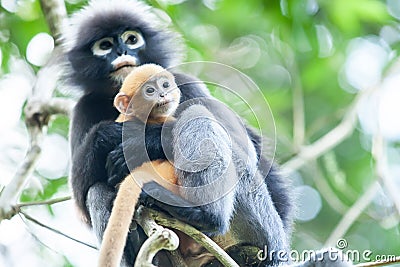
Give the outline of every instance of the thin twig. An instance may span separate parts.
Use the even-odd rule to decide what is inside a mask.
[[[16,205],[16,208],[21,209],[19,208],[30,206],[47,205],[51,205],[59,203],[70,200],[73,198],[70,196],[65,196],[67,197],[62,197],[49,200],[39,201],[31,202],[27,202],[21,203]]]
[[[400,199],[398,195],[398,186],[393,180],[389,173],[388,169],[388,165],[386,148],[386,144],[385,140],[382,135],[379,131],[373,138],[372,150],[372,154],[376,164],[376,174],[379,180],[381,181],[393,202],[398,214],[400,214]]]
[[[159,212],[150,209],[144,208],[142,212],[147,212],[157,223],[170,228],[176,229],[188,235],[192,238],[198,243],[200,244],[218,259],[224,266],[229,267],[239,267],[239,265],[221,248],[212,240],[207,236],[193,227],[173,218],[167,216]]]
[[[74,238],[60,231],[46,225],[35,219],[23,211],[18,212],[23,215],[27,220],[31,221],[36,224],[55,233],[65,237],[71,240],[94,249],[98,250],[98,248],[92,245],[88,244],[84,242]]]
[[[329,246],[335,244],[341,238],[342,238],[351,226],[360,215],[371,202],[374,198],[379,188],[379,183],[375,180],[364,193],[356,202],[347,212],[342,218],[341,220],[325,243],[325,246]]]
[[[346,174],[340,167],[334,151],[330,151],[326,153],[321,157],[322,161],[321,162],[325,169],[327,173],[327,175],[333,179],[332,184],[336,192],[340,192],[343,195],[351,202],[355,202],[358,198],[358,192],[350,186],[345,186],[347,182],[348,178],[347,179]]]
[[[21,212],[21,208],[30,206],[47,205],[51,205],[66,201],[70,200],[72,198],[69,196],[65,197],[63,197],[49,200],[21,203],[11,206],[5,218],[11,218],[20,212]]]
[[[54,232],[74,241],[92,248],[97,249],[96,247],[79,240],[76,239],[65,234],[60,231],[50,227],[40,222],[21,210],[21,208],[25,207],[43,205],[51,205],[71,200],[71,196],[65,196],[67,197],[62,197],[49,200],[21,203],[14,206],[12,208],[13,213],[11,217],[12,217],[17,214],[21,214],[22,215],[28,220],[29,220],[38,225]]]
[[[317,167],[315,161],[312,166],[313,170],[312,171],[317,174],[313,180],[314,180],[316,187],[321,194],[321,195],[327,202],[330,207],[340,214],[344,214],[348,208],[348,206],[343,203],[338,197],[332,189],[321,170]]]
[[[293,94],[292,98],[293,106],[293,145],[296,151],[298,151],[304,143],[305,137],[305,119],[304,100],[303,89],[299,78],[294,78]],[[291,77],[299,77],[298,69],[296,63],[293,63],[293,68],[294,75]]]
[[[293,158],[281,166],[288,171],[294,171],[300,168],[306,163],[311,160],[317,158],[324,153],[339,144],[349,136],[351,135],[355,128],[356,122],[356,108],[360,98],[359,95],[353,103],[352,103],[350,108],[346,115],[340,123],[333,129],[314,143],[310,145],[303,147],[297,155]]]

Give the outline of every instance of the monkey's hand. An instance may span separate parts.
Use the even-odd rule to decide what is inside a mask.
[[[108,184],[115,186],[123,180],[129,173],[129,169],[123,153],[123,148],[126,144],[125,142],[120,144],[114,149],[114,150],[109,153],[106,162],[106,169],[108,173]]]
[[[140,166],[145,162],[160,159],[172,159],[172,129],[174,125],[174,122],[163,123],[165,125],[157,124],[147,124],[145,131],[142,123],[137,121],[124,122],[123,133],[123,141],[112,151],[108,154],[106,165],[106,169],[108,173],[108,183],[114,186],[121,182],[129,173],[132,170]]]
[[[93,129],[89,132],[89,136],[90,132],[94,132],[95,136],[96,136],[94,144],[96,148],[97,147],[104,149],[108,152],[110,151],[122,142],[122,123],[120,123],[112,121],[103,121],[94,126]]]
[[[208,211],[204,206],[194,206],[191,202],[172,192],[155,182],[150,182],[145,184],[144,184],[142,192],[140,196],[139,203],[147,207],[167,213],[173,217],[196,228],[196,229],[211,236],[224,233],[225,231],[217,216],[213,213]]]

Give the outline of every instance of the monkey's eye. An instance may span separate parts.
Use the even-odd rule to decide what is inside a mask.
[[[105,37],[107,38],[103,38],[95,42],[93,46],[92,45],[92,50],[93,54],[99,56],[103,56],[108,54],[112,51],[113,43],[113,39],[110,37]]]
[[[113,45],[112,42],[109,41],[109,40],[106,40],[102,41],[99,45],[100,49],[105,50],[111,49]]]
[[[134,35],[130,35],[126,41],[126,44],[134,45],[135,44],[138,42],[138,38]]]
[[[162,84],[163,88],[168,88],[170,85],[171,84],[167,81],[166,81]]]
[[[155,89],[152,87],[147,87],[145,90],[146,94],[149,95],[153,95],[155,93]]]
[[[139,32],[135,31],[125,31],[121,36],[122,41],[131,49],[135,49],[140,47],[144,45],[144,39],[142,35]]]

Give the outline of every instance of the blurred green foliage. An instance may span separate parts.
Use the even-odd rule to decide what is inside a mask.
[[[237,68],[252,78],[261,89],[271,106],[277,129],[277,160],[283,163],[299,152],[293,141],[293,110],[296,99],[293,99],[293,88],[297,87],[302,91],[304,104],[305,132],[304,144],[310,144],[328,132],[340,122],[354,99],[356,90],[346,90],[340,80],[340,74],[348,56],[348,44],[355,38],[374,36],[382,37],[383,26],[390,26],[398,30],[400,26],[399,21],[390,15],[385,1],[375,0],[249,0],[179,1],[178,5],[172,1],[148,0],[149,4],[166,12],[172,19],[174,25],[185,38],[188,50],[187,61],[204,60],[222,62]],[[371,150],[371,137],[358,126],[356,131],[346,140],[317,160],[311,161],[295,175],[300,178],[294,180],[294,186],[304,183],[319,190],[322,200],[322,208],[314,219],[306,222],[297,222],[293,237],[293,247],[300,250],[320,248],[346,212],[376,178]],[[399,216],[392,204],[382,206],[375,200],[352,226],[344,237],[349,241],[349,249],[370,249],[375,254],[396,254],[400,249],[398,221]],[[26,48],[32,37],[40,32],[49,32],[37,0],[22,0],[17,13],[11,13],[0,7],[0,48],[2,53],[1,72],[4,76],[10,71],[9,64],[10,55],[26,58]],[[40,196],[30,197],[26,192],[21,200],[28,201],[35,199],[50,198],[67,179],[62,178],[44,183],[45,189]],[[58,118],[50,125],[50,132],[68,136],[68,118]],[[393,55],[397,59],[400,38],[388,44]],[[67,3],[69,13],[79,9],[84,2]],[[399,142],[390,142],[390,149],[399,150]],[[39,67],[31,66],[37,71]]]

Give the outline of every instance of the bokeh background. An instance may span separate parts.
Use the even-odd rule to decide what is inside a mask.
[[[300,250],[335,246],[340,238],[346,239],[345,250],[372,251],[371,261],[379,255],[400,255],[399,215],[400,209],[400,73],[399,49],[400,45],[400,1],[396,0],[217,0],[190,1],[180,0],[152,0],[146,2],[158,9],[159,16],[172,25],[185,37],[187,48],[187,61],[204,60],[220,62],[235,67],[253,79],[262,91],[271,108],[276,123],[276,159],[281,165],[284,173],[293,185],[297,208],[296,221],[292,242],[293,249]],[[9,183],[24,158],[29,142],[24,120],[23,107],[31,94],[37,71],[46,63],[54,47],[54,40],[49,34],[38,0],[0,0],[0,190]],[[0,222],[0,266],[92,266],[97,254],[95,250],[31,222],[23,216],[16,216],[12,219]],[[44,143],[41,158],[20,199],[21,202],[39,201],[70,195],[67,178],[69,165],[68,138],[69,117],[57,116],[50,123]],[[95,244],[94,236],[78,220],[71,200],[56,205],[28,207],[24,211],[47,226],[90,244]],[[81,8],[86,1],[66,0],[69,14]],[[74,98],[67,90],[57,90],[54,95]]]

